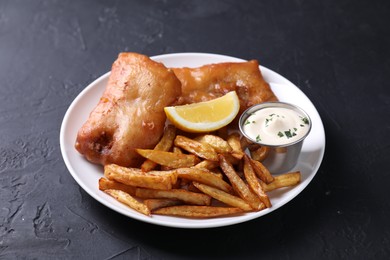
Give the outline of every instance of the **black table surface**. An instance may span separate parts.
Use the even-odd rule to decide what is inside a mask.
[[[286,259],[339,259],[382,259],[390,256],[390,174],[388,165],[390,157],[390,94],[389,89],[390,75],[390,1],[333,1],[169,1],[116,1],[0,0],[0,258],[145,259],[185,259],[212,258],[235,259],[267,258]],[[216,53],[247,59],[257,59],[263,65],[286,77],[300,88],[316,106],[325,127],[326,139],[325,156],[316,176],[303,192],[281,208],[260,218],[236,225],[205,229],[191,229],[171,228],[145,223],[122,215],[97,202],[80,187],[67,170],[60,151],[59,137],[60,127],[66,110],[78,94],[90,83],[109,70],[118,53],[127,51],[136,52],[150,56],[169,53],[192,52]]]

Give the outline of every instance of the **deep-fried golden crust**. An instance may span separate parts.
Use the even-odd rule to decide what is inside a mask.
[[[149,57],[134,53],[121,53],[118,58],[113,64],[107,87],[98,104],[78,133],[75,148],[91,162],[104,165],[109,163],[113,163],[123,166],[139,166],[142,161],[140,155],[134,150],[138,148],[150,149],[154,147],[163,133],[166,117],[163,108],[176,102],[181,93],[181,84],[171,69],[167,69],[163,64],[153,61]]]
[[[205,65],[197,68],[174,68],[174,72],[182,84],[182,94],[180,100],[180,104],[186,104],[210,100],[222,96],[230,91],[236,90],[240,100],[240,114],[249,107],[255,104],[264,102],[277,100],[268,83],[264,80],[260,71],[258,62],[255,59],[247,62],[232,63],[230,62]]]

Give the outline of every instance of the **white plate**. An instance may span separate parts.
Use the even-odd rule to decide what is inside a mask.
[[[273,207],[258,212],[248,213],[238,216],[207,219],[191,219],[156,215],[149,217],[143,215],[118,202],[98,189],[98,179],[103,176],[103,168],[89,162],[75,150],[74,144],[78,130],[86,120],[92,110],[96,105],[105,88],[109,76],[109,72],[103,75],[84,89],[71,104],[64,117],[61,128],[60,137],[61,152],[66,165],[71,174],[79,185],[91,196],[106,206],[124,215],[141,221],[164,226],[183,228],[205,228],[225,226],[248,221],[265,215],[279,208],[294,198],[308,185],[315,175],[322,161],[325,149],[325,134],[321,119],[315,107],[305,94],[288,80],[273,71],[261,66],[262,73],[266,81],[271,83],[272,90],[280,100],[298,105],[308,113],[313,123],[311,132],[304,142],[299,161],[294,170],[300,170],[302,174],[302,180],[300,184],[292,188],[285,188],[269,193]],[[245,60],[222,55],[198,53],[179,53],[177,54],[169,54],[152,57],[152,59],[163,63],[168,67],[196,67],[206,64],[224,62],[240,62]]]

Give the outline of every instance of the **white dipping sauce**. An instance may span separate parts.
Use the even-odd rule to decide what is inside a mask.
[[[268,108],[263,108],[256,111],[251,114],[242,125],[243,130],[247,136],[258,143],[274,146],[285,145],[296,142],[306,135],[310,128],[309,119],[303,115],[293,110],[282,107],[266,107]]]

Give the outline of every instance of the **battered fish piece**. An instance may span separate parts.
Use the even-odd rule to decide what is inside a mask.
[[[75,148],[91,162],[105,165],[111,163],[129,167],[138,167],[142,161],[135,148],[148,149],[154,147],[162,135],[166,120],[164,108],[175,103],[181,94],[181,84],[171,69],[167,69],[163,64],[154,61],[144,55],[133,53],[121,53],[118,58],[113,64],[107,87],[99,102],[90,115],[88,119],[78,132]]]
[[[182,84],[182,95],[179,102],[182,104],[187,104],[210,100],[224,95],[230,91],[235,90],[240,100],[240,110],[239,115],[246,109],[251,106],[260,103],[268,101],[276,101],[277,99],[269,85],[264,79],[260,71],[258,62],[255,59],[250,61],[234,63],[230,62],[205,65],[197,68],[174,68],[174,72]]]

